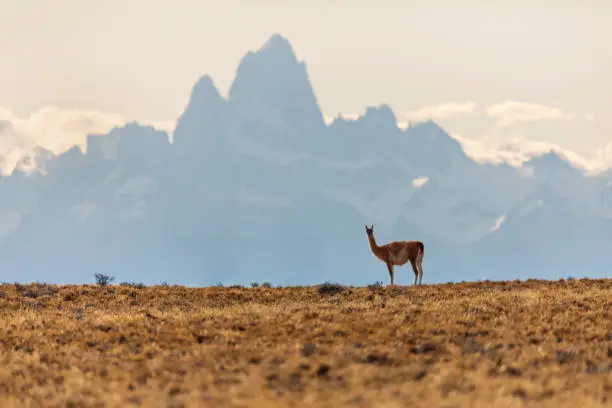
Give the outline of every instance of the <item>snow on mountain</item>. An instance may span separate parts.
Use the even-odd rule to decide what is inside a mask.
[[[412,180],[412,185],[417,188],[419,188],[426,184],[429,180],[429,178],[425,176],[426,177],[419,177]]]
[[[21,172],[27,175],[36,174],[40,174],[44,175],[47,174],[49,166],[55,157],[55,155],[50,151],[41,147],[36,147],[23,155],[22,155],[15,165],[13,172]]]

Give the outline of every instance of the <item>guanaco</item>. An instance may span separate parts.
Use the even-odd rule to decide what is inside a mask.
[[[390,275],[391,285],[394,285],[394,266],[403,266],[410,260],[415,277],[414,285],[417,285],[417,276],[419,279],[419,285],[421,284],[423,272],[422,267],[422,262],[424,254],[424,244],[420,241],[399,241],[391,242],[385,245],[378,246],[374,237],[373,226],[369,227],[365,225],[367,235],[371,252],[377,258],[386,264]]]

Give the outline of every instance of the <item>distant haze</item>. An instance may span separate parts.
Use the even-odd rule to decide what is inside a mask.
[[[423,283],[483,279],[549,278],[609,276],[612,259],[612,137],[610,130],[612,84],[611,3],[602,2],[404,2],[327,1],[295,2],[263,1],[161,1],[3,0],[0,30],[0,171],[0,281],[92,282],[94,272],[115,275],[118,280],[191,284],[270,282],[277,284],[313,284],[328,280],[360,285],[387,279],[386,267],[371,255],[363,226],[373,224],[378,243],[415,238],[425,243]],[[396,271],[396,283],[405,284],[413,280],[409,267]]]
[[[286,2],[272,1],[144,0],[89,2],[78,0],[3,0],[0,30],[0,146],[12,164],[23,150],[39,144],[58,153],[74,143],[83,143],[87,132],[104,132],[131,119],[172,131],[193,83],[202,73],[210,74],[225,96],[244,52],[257,49],[272,33],[280,32],[292,42],[300,60],[305,60],[322,112],[327,116],[363,114],[366,106],[387,103],[392,107],[400,124],[432,118],[460,140],[469,154],[486,159],[508,157],[507,152],[545,151],[553,145],[586,166],[609,165],[612,161],[612,98],[612,48],[606,39],[612,38],[612,3],[599,0],[534,2],[501,0],[495,2],[473,1],[332,1]]]
[[[151,126],[132,121],[122,126],[111,125],[122,117],[103,115],[93,110],[45,109],[28,120],[3,121],[4,140],[17,146],[1,157],[7,176],[0,178],[0,277],[4,281],[90,282],[94,273],[108,273],[129,281],[199,284],[272,281],[278,284],[311,284],[329,280],[360,285],[386,277],[386,267],[371,255],[363,225],[372,224],[379,244],[394,240],[417,239],[425,243],[424,279],[426,283],[464,280],[606,276],[612,259],[612,169],[593,172],[580,168],[580,157],[564,149],[551,151],[545,142],[529,142],[530,153],[519,140],[496,147],[451,134],[428,116],[474,113],[476,103],[453,103],[417,109],[408,124],[387,104],[370,103],[361,115],[345,114],[329,117],[321,109],[304,63],[289,39],[274,33],[255,51],[245,51],[226,97],[222,95],[209,74],[197,78],[173,129],[172,144],[163,123]],[[486,111],[501,129],[541,120],[574,121],[574,115],[546,105],[509,101],[489,106]],[[75,135],[80,127],[100,127],[86,137],[84,149],[74,146],[59,155],[43,146],[27,146],[42,135],[56,143],[57,117]],[[395,275],[399,284],[412,281],[410,268],[404,268]]]

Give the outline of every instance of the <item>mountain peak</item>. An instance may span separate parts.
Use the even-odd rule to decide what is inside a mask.
[[[412,124],[411,129],[419,128],[423,129],[427,129],[429,131],[437,133],[446,133],[446,132],[438,123],[431,119],[429,119],[422,122],[420,122]]]
[[[397,120],[395,115],[393,111],[389,105],[385,104],[383,104],[376,106],[371,106],[367,107],[365,113],[361,118],[363,120],[367,122],[371,122],[385,126],[389,126],[397,127]]]
[[[193,86],[189,102],[183,113],[179,118],[176,125],[173,136],[173,143],[176,148],[183,153],[192,154],[196,154],[200,153],[209,146],[209,142],[215,138],[221,138],[225,131],[225,122],[227,114],[227,102],[222,96],[209,75],[202,75]]]
[[[269,53],[277,55],[285,55],[290,56],[297,61],[293,48],[291,44],[288,39],[277,33],[274,33],[256,53]]]
[[[553,149],[552,149],[546,153],[537,156],[533,156],[530,160],[525,163],[525,165],[532,166],[536,168],[557,169],[561,169],[566,170],[575,171],[576,169],[567,158],[566,158],[561,154]]]
[[[76,165],[80,164],[84,160],[85,156],[83,152],[79,146],[75,145],[73,147],[58,155],[56,159],[56,164],[55,168],[60,167],[58,168],[68,169],[69,171],[73,171]]]
[[[197,108],[210,103],[215,103],[223,99],[219,91],[214,84],[212,78],[208,75],[202,75],[196,82],[193,87],[192,90],[189,103],[187,109],[191,107]]]
[[[236,75],[228,94],[228,100],[239,111],[269,121],[270,114],[278,115],[301,131],[312,130],[312,125],[317,130],[324,128],[325,124],[308,75],[305,63],[298,60],[289,41],[279,34],[273,34],[264,45],[255,52],[250,51],[241,60]]]
[[[406,140],[414,151],[419,153],[414,157],[423,158],[427,158],[426,162],[428,167],[433,165],[436,168],[444,168],[454,162],[469,162],[474,163],[466,155],[460,143],[449,135],[445,130],[432,120],[418,123],[405,130]]]

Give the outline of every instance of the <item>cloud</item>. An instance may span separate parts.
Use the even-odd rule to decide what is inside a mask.
[[[573,166],[592,174],[612,166],[612,142],[597,151],[596,156],[587,158],[555,143],[533,140],[523,137],[500,137],[505,128],[513,124],[531,122],[543,120],[576,120],[593,121],[596,117],[592,114],[570,114],[560,109],[540,104],[515,101],[508,101],[491,105],[482,111],[477,112],[497,119],[496,125],[478,139],[468,138],[458,134],[451,134],[461,145],[466,155],[476,162],[498,164],[505,163],[518,168],[520,173],[526,177],[534,175],[532,169],[521,165],[537,156],[553,151],[566,160]],[[429,119],[435,120],[476,113],[479,107],[473,102],[450,102],[441,104],[422,107],[406,114],[406,120],[422,121]],[[339,117],[349,120],[359,120],[360,114],[338,113],[335,117],[325,116],[326,123],[330,124]],[[410,123],[398,120],[396,125],[401,129],[406,129]],[[427,182],[419,178],[412,181],[415,187],[419,187]],[[513,135],[521,135],[521,132],[508,128]]]
[[[512,165],[519,166],[521,165],[523,161],[519,155],[509,152],[504,152],[497,148],[496,146],[462,136],[462,135],[454,133],[449,135],[454,139],[458,141],[462,147],[466,155],[478,163],[488,163],[499,164],[505,162]]]
[[[590,169],[597,166],[597,163],[582,156],[568,149],[563,148],[560,146],[552,143],[539,141],[518,139],[509,139],[496,146],[497,149],[501,151],[517,154],[521,154],[527,160],[534,156],[541,155],[552,151],[562,157],[576,167],[586,169]]]
[[[452,136],[459,141],[467,155],[477,162],[506,163],[518,167],[532,158],[552,151],[565,159],[574,167],[582,169],[588,172],[595,172],[612,165],[612,145],[602,148],[588,157],[555,143],[531,138],[532,134],[525,128],[510,126],[516,124],[543,121],[565,120],[570,121],[595,121],[595,115],[589,114],[569,113],[557,108],[534,103],[511,101],[486,106],[485,115],[497,119],[496,123],[477,139],[466,138],[456,134]],[[529,169],[525,168],[523,173],[529,176]]]
[[[423,186],[427,183],[429,179],[425,176],[426,177],[421,177],[413,179],[412,181],[412,185],[417,188],[419,188]]]
[[[120,114],[80,109],[63,109],[48,105],[27,117],[20,117],[9,109],[0,107],[0,170],[5,174],[11,171],[24,154],[29,153],[35,146],[40,146],[58,154],[76,145],[83,147],[88,133],[106,133],[114,127],[122,125],[129,121]],[[612,142],[598,150],[594,159],[587,159],[574,152],[551,143],[515,138],[500,142],[479,141],[453,133],[452,137],[459,141],[467,155],[477,162],[506,163],[519,167],[530,158],[553,150],[564,157],[574,166],[592,171],[612,164]],[[541,105],[518,102],[506,102],[500,104],[489,106],[485,112],[490,116],[497,117],[502,125],[533,120],[537,118],[570,118],[571,116],[558,109]],[[413,118],[426,115],[439,118],[473,112],[477,107],[473,102],[451,103],[422,108],[411,113]],[[160,121],[149,124],[158,129],[167,131],[171,137],[175,125],[175,121]],[[347,120],[357,120],[360,114],[340,113],[336,117],[340,116]],[[594,115],[589,114],[574,116],[583,120],[594,120]],[[425,184],[425,177],[413,180],[413,186],[420,183]],[[398,126],[403,129],[408,125],[398,120]],[[331,123],[335,118],[325,116],[326,123]]]
[[[10,110],[0,107],[0,163],[3,174],[10,173],[22,156],[38,146],[45,148],[57,154],[62,152],[76,145],[83,146],[87,133],[106,133],[113,127],[125,123],[124,119],[119,115],[90,110],[61,109],[53,106],[48,106],[39,110],[28,117],[19,117]]]
[[[597,159],[603,163],[607,164],[612,165],[612,141],[607,144],[601,148],[596,151],[596,155]]]
[[[46,106],[27,117],[20,117],[9,109],[0,107],[0,162],[1,170],[5,173],[10,172],[21,157],[38,145],[57,154],[69,149],[75,145],[84,146],[87,134],[93,133],[102,134],[106,133],[114,127],[124,125],[128,121],[119,114],[82,109],[64,109],[53,106]],[[151,125],[162,130],[172,131],[174,127],[174,122],[156,122]]]
[[[459,142],[467,156],[476,162],[497,164],[506,163],[516,167],[520,167],[532,158],[552,151],[565,159],[574,167],[590,172],[594,172],[612,164],[612,142],[600,150],[597,158],[589,159],[584,157],[570,150],[552,143],[514,138],[498,143],[488,143],[481,141],[470,139],[457,134],[451,134],[451,137]],[[529,169],[526,169],[525,176],[529,175]]]
[[[491,117],[498,119],[496,123],[498,127],[503,127],[512,125],[518,123],[524,123],[545,120],[567,120],[572,119],[572,115],[566,113],[560,109],[544,105],[524,102],[511,101],[507,101],[499,104],[492,105],[486,108],[486,114]]]
[[[457,102],[450,102],[437,105],[426,106],[407,113],[406,116],[409,120],[420,121],[431,119],[433,120],[446,119],[451,117],[473,113],[476,111],[477,105],[473,102],[455,103]]]
[[[90,110],[62,109],[52,106],[48,106],[39,110],[28,117],[23,118],[16,115],[10,110],[0,107],[0,122],[5,124],[0,136],[5,145],[8,141],[21,146],[41,146],[55,152],[66,150],[76,144],[79,145],[83,143],[88,133],[105,133],[114,127],[126,123],[125,119],[121,115]]]

